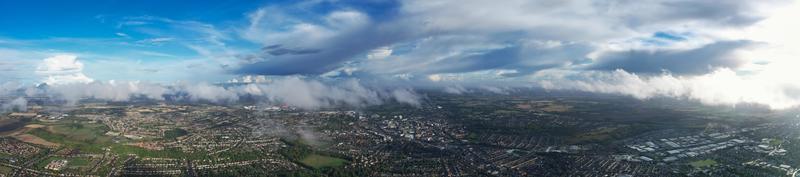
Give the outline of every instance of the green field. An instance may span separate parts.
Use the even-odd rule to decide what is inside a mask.
[[[127,145],[115,144],[111,148],[112,152],[123,155],[131,154],[135,154],[142,157],[165,158],[187,158],[188,154],[184,153],[181,151],[172,149],[172,150],[166,149],[168,150],[151,150],[139,147]]]
[[[12,168],[5,166],[0,166],[0,174],[10,174],[13,170]]]
[[[691,162],[688,164],[695,168],[702,168],[712,166],[718,163],[714,160],[708,159],[704,159],[706,160],[700,160],[692,162]]]
[[[79,157],[74,157],[76,158],[71,158],[67,159],[71,162],[69,162],[69,166],[78,167],[85,167],[91,164],[91,159],[87,158]]]
[[[776,139],[770,139],[769,144],[771,146],[778,146],[782,144],[783,142],[782,140]]]
[[[63,123],[49,124],[48,127],[34,129],[27,132],[27,133],[38,137],[50,142],[66,145],[66,147],[75,148],[87,152],[92,152],[97,153],[102,152],[102,149],[110,145],[112,137],[104,135],[109,129],[103,124],[74,122],[65,122]]]
[[[103,135],[109,130],[106,126],[101,124],[87,123],[68,123],[62,124],[53,125],[49,130],[55,133],[65,135],[66,138],[73,140],[85,142],[100,143],[105,144],[111,142],[111,137]]]
[[[347,163],[347,161],[343,159],[327,156],[325,156],[317,154],[310,154],[301,160],[300,162],[306,165],[314,168],[333,167],[338,167],[343,165]]]
[[[101,150],[108,145],[108,142],[92,140],[90,141],[86,141],[74,139],[69,135],[51,132],[42,128],[38,128],[30,131],[27,133],[39,137],[47,141],[61,144],[66,146],[72,148],[80,149],[81,151],[98,153],[103,151]]]
[[[0,158],[15,157],[13,155],[0,152]]]
[[[168,130],[164,132],[164,139],[168,139],[173,140],[179,137],[184,136],[189,134],[189,132],[185,130],[177,128],[173,128],[175,129]]]

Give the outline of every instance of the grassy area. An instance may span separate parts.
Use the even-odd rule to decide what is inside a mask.
[[[91,163],[91,159],[87,158],[80,157],[76,158],[71,158],[67,159],[71,162],[69,162],[69,166],[76,167],[83,167],[87,166]]]
[[[185,130],[177,128],[173,128],[175,129],[168,130],[164,132],[164,139],[175,139],[179,137],[184,136],[189,134],[189,132]]]
[[[10,174],[13,170],[12,168],[5,166],[0,166],[0,174]]]
[[[323,155],[319,152],[314,151],[311,147],[307,145],[301,140],[289,140],[283,139],[284,142],[291,146],[288,148],[282,149],[280,153],[292,161],[301,163],[306,166],[311,168],[318,169],[329,167],[333,167],[333,168],[342,166],[348,162],[347,160],[335,157]]]
[[[572,143],[597,142],[601,142],[606,141],[613,138],[614,134],[619,133],[620,127],[627,127],[625,126],[619,126],[617,127],[603,127],[592,130],[591,131],[578,134],[568,139],[567,142]]]
[[[100,143],[107,143],[111,142],[111,137],[103,135],[109,130],[106,126],[101,124],[87,123],[78,123],[77,122],[73,123],[60,124],[51,126],[48,130],[57,134],[61,134],[70,139],[73,140],[85,142]]]
[[[50,142],[58,143],[66,146],[72,148],[78,149],[82,151],[98,153],[103,152],[103,148],[110,144],[109,142],[101,141],[85,141],[77,140],[70,137],[72,136],[56,133],[51,132],[42,128],[38,128],[29,131],[28,134],[36,136]]]
[[[346,164],[347,162],[346,160],[338,158],[316,154],[310,154],[301,160],[300,162],[308,166],[315,168],[334,167],[338,167]]]
[[[778,145],[782,144],[783,141],[778,139],[770,139],[769,144],[772,146],[780,146]]]
[[[13,155],[0,152],[0,158],[13,158],[14,156]]]
[[[695,168],[702,168],[712,166],[717,164],[718,163],[714,160],[710,159],[706,159],[704,160],[700,160],[692,162],[691,162],[688,164]]]
[[[92,123],[68,122],[66,123],[62,123],[52,124],[46,127],[33,129],[27,132],[29,134],[43,139],[47,141],[64,145],[71,148],[79,149],[82,151],[100,153],[104,147],[110,146],[112,137],[103,135],[109,130],[105,125]]]
[[[111,151],[120,155],[135,154],[141,157],[165,158],[183,158],[188,155],[178,150],[151,150],[139,147],[127,145],[114,144],[116,145],[111,146]]]

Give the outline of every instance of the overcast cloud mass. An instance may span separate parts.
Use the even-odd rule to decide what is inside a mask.
[[[693,100],[712,105],[763,104],[775,110],[800,106],[800,61],[796,59],[800,45],[799,3],[787,0],[748,1],[744,0],[714,1],[673,0],[636,1],[620,0],[605,1],[521,0],[492,1],[482,0],[413,0],[254,2],[209,4],[199,3],[185,6],[192,12],[211,11],[215,13],[191,15],[170,12],[168,6],[132,12],[119,12],[92,6],[79,8],[78,12],[52,10],[40,15],[20,10],[0,11],[0,16],[14,16],[31,23],[0,22],[0,96],[5,97],[2,110],[25,109],[25,96],[43,95],[64,100],[69,104],[88,98],[116,101],[144,98],[155,100],[172,99],[223,104],[234,103],[249,99],[313,109],[345,105],[360,107],[393,101],[419,107],[426,98],[414,88],[436,88],[448,94],[464,94],[481,91],[507,95],[518,87],[539,87],[552,90],[570,90],[627,95],[641,99],[668,97]],[[73,20],[71,24],[57,23],[40,16]],[[3,8],[26,4],[0,4]],[[108,3],[112,7],[126,4]]]

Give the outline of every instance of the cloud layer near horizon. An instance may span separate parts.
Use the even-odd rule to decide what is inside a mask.
[[[274,80],[269,83],[254,83],[226,86],[203,83],[178,83],[170,85],[157,84],[144,82],[122,82],[116,81],[83,83],[79,82],[41,86],[27,86],[11,83],[3,84],[1,97],[18,97],[2,106],[3,110],[19,109],[24,110],[26,105],[25,97],[46,97],[53,100],[65,101],[67,105],[73,105],[84,99],[91,99],[120,102],[129,101],[136,99],[145,99],[159,101],[168,101],[221,104],[238,104],[240,99],[253,98],[256,104],[285,105],[310,110],[337,107],[354,107],[358,108],[373,105],[381,104],[388,101],[393,101],[414,106],[420,106],[422,97],[410,89],[396,89],[372,88],[362,85],[359,81],[351,79],[333,83],[324,83],[320,81],[295,77],[287,77]]]
[[[719,69],[707,74],[699,76],[676,76],[669,73],[665,73],[654,75],[638,75],[620,69],[610,72],[598,72],[561,73],[555,72],[539,73],[544,78],[536,83],[546,89],[565,90],[576,90],[590,92],[619,94],[631,96],[640,99],[647,99],[657,97],[668,97],[695,100],[708,105],[735,105],[741,103],[765,105],[772,109],[782,109],[795,107],[800,105],[800,83],[798,79],[789,77],[777,78],[754,77],[746,78],[741,77],[729,69]]]
[[[246,95],[273,102],[282,102],[312,109],[337,105],[371,105],[390,100],[419,106],[421,98],[410,88],[421,87],[437,87],[448,93],[461,94],[479,90],[508,95],[516,87],[538,87],[629,95],[641,99],[662,96],[691,99],[708,104],[732,105],[743,102],[762,104],[778,109],[800,106],[797,75],[799,39],[795,31],[800,30],[800,23],[795,19],[800,13],[799,3],[786,0],[709,2],[685,0],[630,1],[624,0],[601,1],[453,0],[429,1],[421,0],[364,2],[314,1],[269,4],[251,9],[241,16],[223,21],[186,20],[172,17],[132,16],[103,19],[116,22],[117,38],[108,40],[70,39],[31,41],[0,38],[0,73],[12,73],[4,81],[35,75],[37,80],[65,90],[60,96],[66,99],[88,97],[125,101],[132,96],[161,100],[164,94],[174,94],[191,101],[234,102]],[[120,51],[97,53],[72,53],[68,50],[53,52],[36,50],[36,46],[48,49],[50,44],[64,41],[110,47]],[[242,76],[241,82],[262,82],[236,87],[220,87],[209,83],[221,82]],[[108,80],[143,80],[143,82],[112,82]],[[34,58],[21,62],[10,62],[19,57]],[[278,78],[269,84],[263,84],[267,77]],[[35,46],[20,49],[5,46]],[[346,81],[333,83],[328,80]]]

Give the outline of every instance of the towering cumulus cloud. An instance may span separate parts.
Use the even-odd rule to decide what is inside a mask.
[[[43,60],[36,69],[36,73],[45,77],[43,82],[49,84],[57,84],[80,83],[88,83],[94,80],[84,75],[83,70],[83,63],[77,60],[77,56],[71,55],[55,55],[57,56],[50,57]]]

